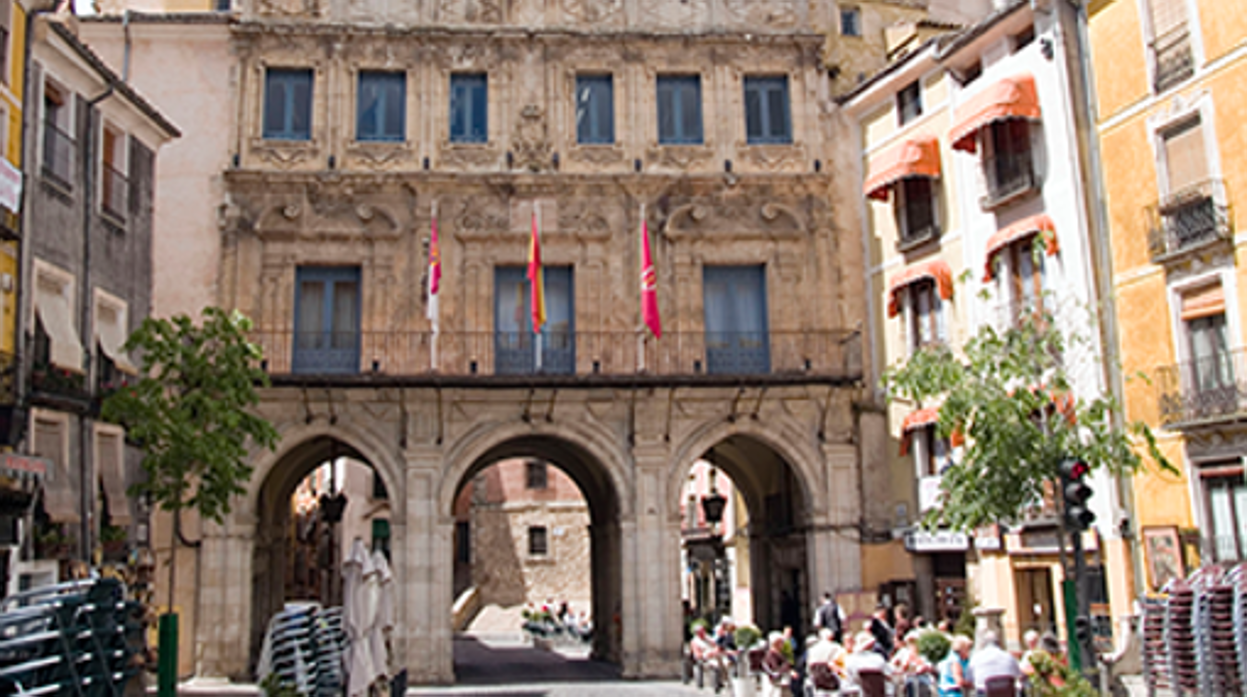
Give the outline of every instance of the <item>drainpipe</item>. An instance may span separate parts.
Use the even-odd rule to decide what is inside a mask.
[[[1106,198],[1100,145],[1095,129],[1098,107],[1092,86],[1094,82],[1091,70],[1086,4],[1081,0],[1067,0],[1074,15],[1070,34],[1073,38],[1073,57],[1077,68],[1071,71],[1074,84],[1073,94],[1076,111],[1075,116],[1081,148],[1084,154],[1083,175],[1089,194],[1086,199],[1094,275],[1099,298],[1100,340],[1102,344],[1104,379],[1112,397],[1124,408],[1124,385],[1118,350],[1120,333],[1112,279],[1112,261],[1109,219],[1105,203]],[[1129,547],[1132,567],[1133,592],[1136,598],[1143,594],[1141,561],[1136,538],[1129,526],[1135,518],[1134,500],[1131,474],[1114,478],[1115,489],[1110,492],[1118,505],[1125,511],[1126,519],[1112,521]],[[1112,417],[1113,429],[1125,429],[1124,415],[1116,411]]]
[[[130,32],[131,10],[128,6],[124,11],[122,23],[124,42],[122,82],[128,84],[130,75],[131,53],[131,36]]]
[[[92,316],[91,257],[91,236],[96,168],[94,158],[95,113],[97,105],[114,94],[115,86],[111,80],[104,92],[86,102],[85,119],[86,132],[83,141],[82,203],[83,207],[82,269],[80,288],[80,337],[88,344],[87,356],[91,356],[94,349]],[[92,547],[94,502],[95,492],[94,480],[91,476],[93,459],[88,454],[92,452],[91,426],[93,421],[87,411],[79,415],[81,481],[82,531],[80,546],[85,560],[89,561]],[[87,389],[92,391],[98,368],[98,361],[87,368]]]

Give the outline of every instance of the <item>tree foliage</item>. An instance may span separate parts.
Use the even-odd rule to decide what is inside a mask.
[[[198,325],[184,314],[168,319],[147,318],[129,338],[125,348],[142,356],[141,374],[136,384],[119,389],[102,404],[103,418],[123,425],[144,452],[145,481],[131,487],[130,495],[148,495],[161,509],[175,513],[189,508],[204,518],[220,522],[229,511],[231,498],[244,492],[253,468],[244,461],[249,444],[273,449],[279,436],[271,423],[249,410],[258,403],[257,385],[268,386],[267,374],[259,367],[262,351],[245,337],[252,324],[243,314],[207,307]]]
[[[1103,467],[1118,475],[1139,469],[1143,461],[1132,441],[1137,438],[1160,467],[1173,469],[1160,453],[1150,430],[1141,421],[1120,427],[1120,407],[1112,395],[1078,396],[1071,389],[1070,369],[1097,371],[1098,353],[1082,334],[1067,335],[1057,327],[1053,315],[1023,313],[1016,323],[1003,331],[984,323],[957,353],[941,345],[918,350],[908,361],[885,372],[884,383],[890,399],[907,399],[918,405],[939,406],[937,436],[959,440],[965,444],[955,461],[943,473],[941,483],[942,505],[930,511],[925,522],[928,527],[941,525],[964,532],[991,523],[1017,521],[1023,512],[1050,495],[1063,457],[1082,459],[1095,471]]]

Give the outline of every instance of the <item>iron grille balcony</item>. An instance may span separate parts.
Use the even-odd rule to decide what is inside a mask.
[[[103,209],[112,216],[124,222],[127,216],[129,197],[129,182],[125,174],[110,164],[103,165],[102,198]]]
[[[68,370],[42,360],[37,359],[33,362],[30,383],[32,395],[37,401],[66,402],[79,406],[89,403],[92,395],[85,374]]]
[[[1153,63],[1153,84],[1155,92],[1160,93],[1186,80],[1194,74],[1195,62],[1190,40],[1190,32],[1184,23],[1153,39],[1150,47]]]
[[[1206,422],[1235,418],[1247,411],[1247,351],[1241,348],[1208,357],[1158,369],[1156,378],[1162,423],[1167,426],[1195,425]]]
[[[62,130],[54,123],[45,120],[44,124],[43,159],[43,171],[45,175],[55,180],[60,184],[67,187],[72,186],[72,164],[76,147],[76,143],[70,134]]]
[[[1211,179],[1177,192],[1144,210],[1149,226],[1149,251],[1153,263],[1159,263],[1176,255],[1217,242],[1230,240],[1232,236],[1230,208],[1225,193],[1223,182],[1218,179]]]
[[[982,159],[987,186],[987,193],[980,202],[982,208],[991,209],[1014,197],[1038,187],[1038,179],[1034,171],[1032,154],[1029,149],[1014,153],[1000,153]]]
[[[303,374],[380,374],[392,376],[442,375],[449,376],[562,375],[574,376],[697,375],[723,375],[804,374],[856,379],[862,376],[860,334],[846,329],[747,333],[666,332],[660,341],[648,336],[642,341],[635,332],[586,332],[542,334],[542,365],[537,366],[534,341],[531,333],[487,332],[440,332],[435,341],[432,332],[366,332],[297,334],[291,331],[253,331],[251,338],[263,348],[268,373],[276,375]]]

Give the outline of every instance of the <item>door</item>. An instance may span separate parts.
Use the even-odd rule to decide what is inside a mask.
[[[748,266],[705,266],[703,281],[707,372],[714,374],[753,374],[769,372],[769,342],[765,290],[765,267],[761,265]]]
[[[1016,571],[1015,580],[1017,591],[1017,613],[1020,633],[1032,629],[1042,634],[1048,631],[1056,631],[1055,603],[1051,571],[1042,567],[1041,569],[1024,569]]]
[[[355,373],[359,371],[360,337],[359,320],[360,294],[359,267],[306,267],[296,270],[296,307],[294,347],[292,370],[296,373]]]
[[[530,283],[527,278],[527,267],[497,267],[495,271],[495,374],[532,374],[538,372],[553,374],[573,374],[575,366],[574,297],[572,267],[547,267],[543,269],[545,281],[546,323],[541,334],[541,341],[537,342],[532,331]],[[541,350],[541,363],[538,367],[536,353],[539,342]]]

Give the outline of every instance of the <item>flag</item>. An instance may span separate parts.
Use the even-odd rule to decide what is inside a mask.
[[[434,205],[432,213],[431,228],[431,236],[429,248],[428,267],[428,290],[427,317],[430,321],[433,333],[439,332],[439,301],[441,266],[437,219],[436,205]]]
[[[544,277],[541,258],[539,235],[539,226],[537,208],[535,202],[532,217],[531,235],[527,276],[530,282],[531,294],[531,313],[534,333],[539,333],[546,322],[546,310],[544,294]]]
[[[652,261],[647,222],[642,208],[642,215],[640,235],[641,239],[641,256],[640,289],[642,318],[656,338],[661,338],[662,333],[656,288],[656,272]]]

